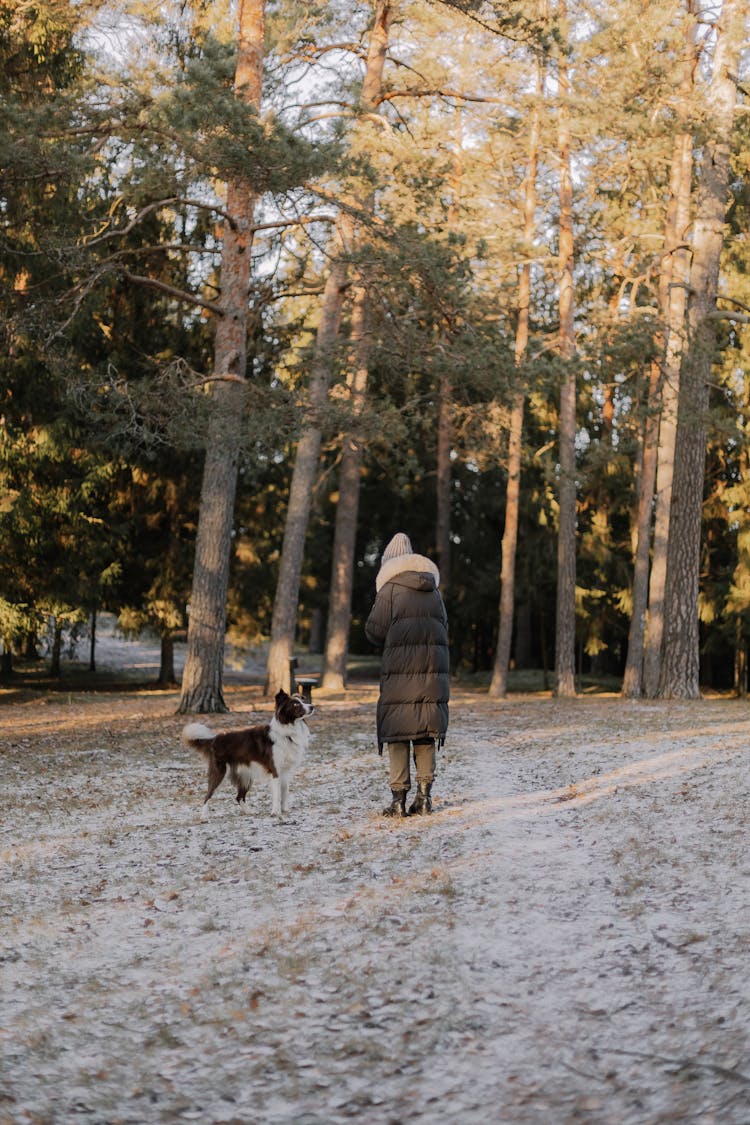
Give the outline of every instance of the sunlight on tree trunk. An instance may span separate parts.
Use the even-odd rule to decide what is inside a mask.
[[[576,468],[575,445],[576,423],[576,382],[573,364],[575,357],[573,205],[571,169],[569,106],[570,86],[567,60],[561,49],[558,56],[558,152],[560,169],[559,264],[559,297],[560,335],[559,350],[563,365],[559,420],[559,512],[555,658],[555,695],[562,697],[575,695],[575,606],[576,564]],[[566,27],[566,6],[562,1],[558,6],[560,25]]]
[[[227,596],[242,419],[246,401],[247,336],[252,234],[255,201],[247,181],[235,180],[227,183],[227,197],[221,263],[221,304],[223,315],[217,320],[214,347],[214,373],[222,378],[212,385],[213,402],[208,430],[190,607],[186,658],[179,712],[217,712],[227,710],[223,695],[223,667]],[[235,82],[236,95],[259,113],[262,81],[265,14],[265,0],[242,0],[239,7],[239,35]]]
[[[750,615],[750,506],[747,501],[750,490],[750,448],[748,444],[750,425],[750,375],[744,371],[740,377],[742,381],[742,414],[739,422],[742,438],[742,445],[739,458],[739,476],[736,484],[726,491],[733,493],[730,503],[732,516],[737,522],[737,555],[730,588],[725,601],[724,615],[735,619],[735,643],[733,689],[738,698],[746,699],[748,694],[748,619]],[[744,332],[746,341],[750,344],[750,332]]]
[[[346,668],[348,653],[360,483],[361,447],[357,437],[345,435],[339,477],[339,497],[336,513],[325,651],[323,665],[322,686],[330,690],[342,690],[346,685]],[[367,326],[369,297],[365,283],[354,288],[351,329],[352,363],[348,380],[349,402],[353,419],[359,414],[365,401],[370,345]],[[388,47],[389,33],[394,14],[394,5],[387,0],[377,0],[361,97],[362,109],[375,110],[382,88],[382,74]],[[369,210],[373,204],[370,198],[365,205]]]
[[[689,250],[686,244],[690,213],[693,137],[686,132],[678,135],[674,141],[659,283],[659,304],[663,327],[658,340],[663,359],[652,364],[643,440],[642,469],[638,484],[637,515],[637,540],[634,563],[632,607],[622,695],[626,698],[654,695],[658,684],[663,628],[663,604],[676,425],[676,409],[680,362],[684,341],[684,325],[689,267]],[[690,106],[694,84],[695,54],[695,26],[688,3],[688,18],[680,94],[680,102],[685,112]],[[652,515],[654,524],[653,560],[650,567]]]
[[[498,638],[489,693],[493,698],[505,698],[514,620],[516,554],[518,533],[524,409],[525,397],[522,378],[518,378],[518,390],[514,394],[510,423],[504,528],[501,549],[501,587]],[[531,258],[536,225],[535,218],[537,195],[536,183],[539,151],[540,115],[539,105],[543,93],[544,73],[542,62],[538,56],[536,63],[536,91],[537,101],[532,112],[529,136],[529,155],[524,195],[524,216],[523,235],[524,253],[527,258]],[[518,309],[514,356],[517,372],[527,353],[529,331],[531,272],[531,261],[525,261],[521,268],[519,280]]]
[[[451,554],[450,545],[451,521],[451,453],[453,434],[453,413],[452,386],[449,377],[443,373],[440,377],[437,434],[436,486],[436,552],[442,592],[444,599],[449,591]]]
[[[329,690],[342,690],[346,685],[346,672],[359,500],[362,448],[357,436],[345,435],[339,474],[339,497],[337,505],[332,558],[331,582],[322,686]],[[355,420],[364,405],[368,373],[367,365],[370,351],[367,323],[368,295],[365,286],[357,286],[352,313],[351,339],[353,359],[348,380],[349,400],[352,416]]]
[[[639,698],[643,690],[643,660],[647,606],[653,500],[656,477],[658,433],[659,423],[656,412],[661,378],[660,364],[655,361],[651,363],[646,400],[646,409],[641,446],[640,472],[638,476],[636,504],[635,535],[636,543],[634,559],[632,602],[626,662],[621,692],[623,698]]]
[[[675,249],[667,309],[667,338],[660,398],[660,419],[657,460],[653,550],[649,588],[644,670],[645,695],[652,698],[656,693],[659,679],[664,628],[664,607],[675,453],[677,437],[677,417],[680,394],[681,364],[686,345],[685,318],[687,303],[687,280],[689,273],[689,250]],[[683,236],[689,222],[690,182],[692,155],[692,138],[687,136],[679,139],[680,153],[676,154],[681,170],[679,189],[678,229]]]
[[[700,698],[698,601],[703,493],[706,450],[706,428],[711,372],[716,343],[715,307],[728,198],[733,117],[737,98],[737,69],[742,44],[746,7],[744,0],[725,0],[721,13],[707,102],[711,127],[704,148],[697,197],[688,309],[689,340],[682,371],[668,555],[664,647],[658,693],[660,698]]]
[[[666,338],[661,387],[659,398],[660,414],[656,478],[653,549],[649,587],[643,674],[643,686],[648,697],[654,697],[658,688],[664,629],[664,601],[666,586],[667,558],[681,372],[681,365],[686,346],[685,323],[690,266],[690,249],[686,242],[691,216],[691,193],[693,137],[686,131],[675,138],[670,180],[670,198],[665,227],[665,254],[670,260],[664,264],[665,280],[662,291]],[[681,96],[683,105],[689,105],[693,90],[695,62],[695,25],[691,19],[688,26]]]
[[[272,696],[280,689],[289,689],[289,661],[293,653],[305,541],[319,461],[322,438],[322,424],[331,378],[347,279],[347,265],[344,257],[346,246],[351,243],[352,223],[348,215],[342,215],[333,243],[331,266],[325,287],[312,367],[309,392],[311,420],[304,428],[298,444],[289,495],[280,569],[275,595],[265,691]]]

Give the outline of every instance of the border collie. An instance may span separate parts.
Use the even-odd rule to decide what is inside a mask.
[[[315,709],[298,696],[279,691],[275,698],[275,714],[270,723],[257,725],[244,729],[217,733],[200,723],[189,723],[182,732],[183,742],[202,753],[208,762],[207,789],[200,819],[208,819],[207,803],[224,778],[228,769],[231,782],[236,786],[236,800],[244,809],[246,797],[254,782],[269,781],[272,789],[272,814],[279,816],[287,812],[290,777],[302,761],[308,746],[310,733],[305,720]]]

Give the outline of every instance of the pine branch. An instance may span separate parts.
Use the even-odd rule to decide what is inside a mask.
[[[293,62],[316,62],[326,54],[333,51],[350,52],[361,58],[366,58],[366,51],[361,42],[349,41],[338,43],[327,44],[322,46],[309,42],[304,43],[300,50],[290,50],[280,61],[285,64]]]
[[[740,323],[750,323],[750,313],[743,313],[726,310],[717,310],[711,312],[709,315],[711,319],[724,320]]]
[[[500,21],[498,26],[494,26],[469,9],[466,0],[429,0],[430,3],[438,4],[460,13],[472,22],[484,30],[513,42],[528,44],[530,40],[534,40],[535,36],[530,20],[525,19],[520,32],[512,32],[510,20],[506,23]]]
[[[739,300],[730,296],[723,294],[719,294],[718,299],[727,301],[748,313],[750,313],[750,306]]]
[[[175,196],[157,200],[144,206],[130,221],[125,227],[105,231],[85,241],[84,245],[91,246],[103,241],[126,236],[145,218],[153,212],[175,204],[194,207],[216,213],[228,223],[232,230],[237,230],[237,224],[233,217],[219,206],[205,201]],[[119,198],[110,211],[109,217],[123,199]]]
[[[204,300],[179,288],[146,276],[134,274],[116,264],[117,273],[123,278],[133,283],[149,287],[173,297],[179,301],[204,308],[218,316],[225,316],[224,309],[219,305]]]
[[[334,223],[338,220],[336,215],[321,215],[303,216],[293,219],[281,220],[254,225],[250,228],[253,233],[264,230],[312,224],[317,222]]]
[[[437,88],[411,89],[407,88],[402,90],[395,90],[385,94],[376,100],[376,106],[386,102],[390,102],[397,98],[404,97],[412,98],[433,97],[450,98],[467,102],[507,105],[507,99],[465,93],[461,91]]]

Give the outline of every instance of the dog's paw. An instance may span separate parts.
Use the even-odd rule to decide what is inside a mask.
[[[201,822],[206,822],[209,820],[209,816],[208,807],[206,803],[201,807],[200,818]]]

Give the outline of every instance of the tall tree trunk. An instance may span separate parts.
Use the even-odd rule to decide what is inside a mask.
[[[746,584],[750,572],[750,511],[747,506],[736,505],[733,514],[738,521],[736,544],[736,557],[731,586],[740,592]],[[738,604],[733,608],[736,615],[733,689],[737,696],[746,699],[748,692],[748,672],[746,622],[745,615],[747,599],[743,598],[744,604]],[[740,448],[738,461],[739,479],[742,483],[746,494],[750,481],[750,450],[747,443],[748,429],[750,425],[750,376],[746,371],[742,376],[742,408],[741,419],[744,440]]]
[[[663,639],[667,562],[677,429],[677,418],[680,389],[682,359],[686,345],[685,319],[690,256],[689,248],[683,242],[690,219],[692,160],[692,136],[685,134],[677,138],[674,157],[678,170],[678,185],[675,245],[673,251],[667,303],[667,336],[659,401],[660,409],[654,523],[653,552],[649,585],[647,628],[645,643],[644,674],[645,695],[655,697],[659,679]]]
[[[739,615],[736,621],[734,663],[733,686],[734,693],[738,698],[747,699],[748,690],[747,679],[747,642],[744,635],[742,619]]]
[[[659,308],[663,327],[655,341],[662,358],[651,366],[644,426],[641,474],[638,487],[632,605],[627,656],[622,691],[624,698],[639,698],[643,692],[652,697],[658,685],[663,629],[663,605],[676,426],[676,409],[680,362],[684,340],[684,325],[689,267],[689,250],[685,242],[690,219],[692,160],[692,135],[683,131],[674,140],[659,283]],[[696,59],[695,24],[692,15],[692,0],[688,0],[686,37],[680,93],[680,103],[686,110],[692,97]],[[653,562],[650,566],[652,514],[654,518],[654,541]],[[654,491],[656,487],[656,504],[654,513]]]
[[[248,298],[251,275],[251,248],[255,201],[249,183],[238,178],[227,183],[226,211],[232,220],[225,220],[220,274],[222,315],[217,321],[214,345],[214,381],[201,493],[190,608],[185,669],[183,676],[179,712],[215,712],[227,710],[223,695],[223,667],[227,596],[234,507],[241,438],[241,428],[246,400]],[[240,0],[238,51],[234,83],[236,96],[259,113],[261,97],[265,16],[265,0]]]
[[[450,543],[451,523],[451,453],[453,434],[453,404],[451,379],[443,372],[440,376],[437,439],[436,482],[436,552],[442,592],[445,599],[449,588],[451,555]]]
[[[450,585],[451,559],[451,486],[452,476],[451,453],[453,442],[453,422],[454,410],[452,381],[446,373],[442,372],[439,379],[436,466],[436,523],[435,546],[443,599],[447,597]],[[455,230],[459,219],[462,181],[464,172],[463,149],[463,126],[460,113],[455,136],[450,181],[451,197],[447,212],[448,230]]]
[[[325,287],[312,367],[309,392],[311,419],[304,427],[298,443],[290,488],[280,569],[276,590],[272,620],[271,639],[267,666],[266,693],[275,694],[280,688],[289,689],[289,662],[293,652],[305,542],[320,454],[323,418],[329,389],[347,278],[347,265],[344,257],[345,245],[351,241],[352,222],[347,215],[342,215],[333,244],[332,263]]]
[[[356,435],[346,433],[344,437],[339,474],[339,498],[337,504],[332,557],[332,566],[323,672],[321,686],[330,690],[342,690],[346,685],[346,670],[360,489],[361,443]],[[353,359],[347,381],[351,414],[354,419],[360,414],[365,402],[369,355],[368,312],[368,296],[365,286],[357,286],[352,313],[351,340]]]
[[[570,85],[568,64],[565,54],[560,49],[558,67],[558,153],[560,168],[559,266],[559,350],[563,365],[559,420],[559,523],[558,536],[555,658],[555,694],[562,697],[575,695],[575,594],[576,572],[576,484],[575,477],[576,383],[573,363],[575,356],[574,290],[574,252],[569,110]],[[560,25],[564,28],[567,22],[565,0],[558,4]]]
[[[626,661],[621,692],[623,698],[640,698],[643,688],[643,659],[648,589],[652,511],[656,475],[659,420],[656,412],[661,378],[661,364],[653,360],[650,366],[650,373],[646,398],[646,416],[644,422],[636,501],[635,540],[632,604]]]
[[[493,698],[504,698],[506,694],[514,619],[516,555],[519,519],[523,426],[525,402],[522,380],[519,376],[511,412],[509,435],[508,464],[504,526],[501,549],[501,585],[498,638],[489,693]],[[536,183],[538,163],[540,125],[540,104],[543,92],[544,74],[542,63],[538,56],[536,64],[536,102],[532,112],[529,139],[529,154],[524,196],[524,215],[523,238],[525,256],[530,259],[535,231],[535,216],[537,197]],[[522,266],[519,277],[518,314],[515,342],[515,364],[517,373],[527,352],[529,330],[531,278],[531,264],[527,259]]]
[[[690,249],[686,243],[691,217],[691,188],[693,157],[693,136],[684,131],[675,137],[670,178],[670,200],[667,211],[660,292],[666,333],[662,375],[656,400],[659,410],[657,466],[656,470],[653,551],[649,584],[643,668],[643,686],[646,696],[653,698],[657,691],[660,673],[664,627],[664,613],[670,516],[673,482],[681,365],[686,345],[685,322],[690,266]],[[682,106],[689,105],[693,92],[696,58],[695,25],[692,15],[692,5],[688,2],[688,19],[683,74],[680,91]]]
[[[710,377],[716,342],[715,308],[728,195],[733,117],[737,99],[737,73],[746,13],[746,0],[726,0],[722,8],[707,101],[710,121],[704,148],[697,198],[688,307],[688,348],[682,370],[668,553],[664,646],[658,693],[661,698],[699,698],[699,629],[698,606],[702,508],[705,470],[706,430]]]
[[[356,436],[345,435],[339,477],[339,497],[336,513],[325,651],[321,685],[331,691],[345,688],[359,501],[361,458],[361,446]],[[354,420],[361,411],[365,400],[370,348],[368,322],[369,295],[365,284],[361,283],[354,288],[352,303],[352,363],[348,380],[349,403]],[[390,28],[394,14],[394,4],[388,0],[377,0],[370,37],[367,62],[361,97],[362,110],[374,112],[382,90],[382,75],[387,51]],[[365,201],[365,209],[372,207],[372,198]]]

